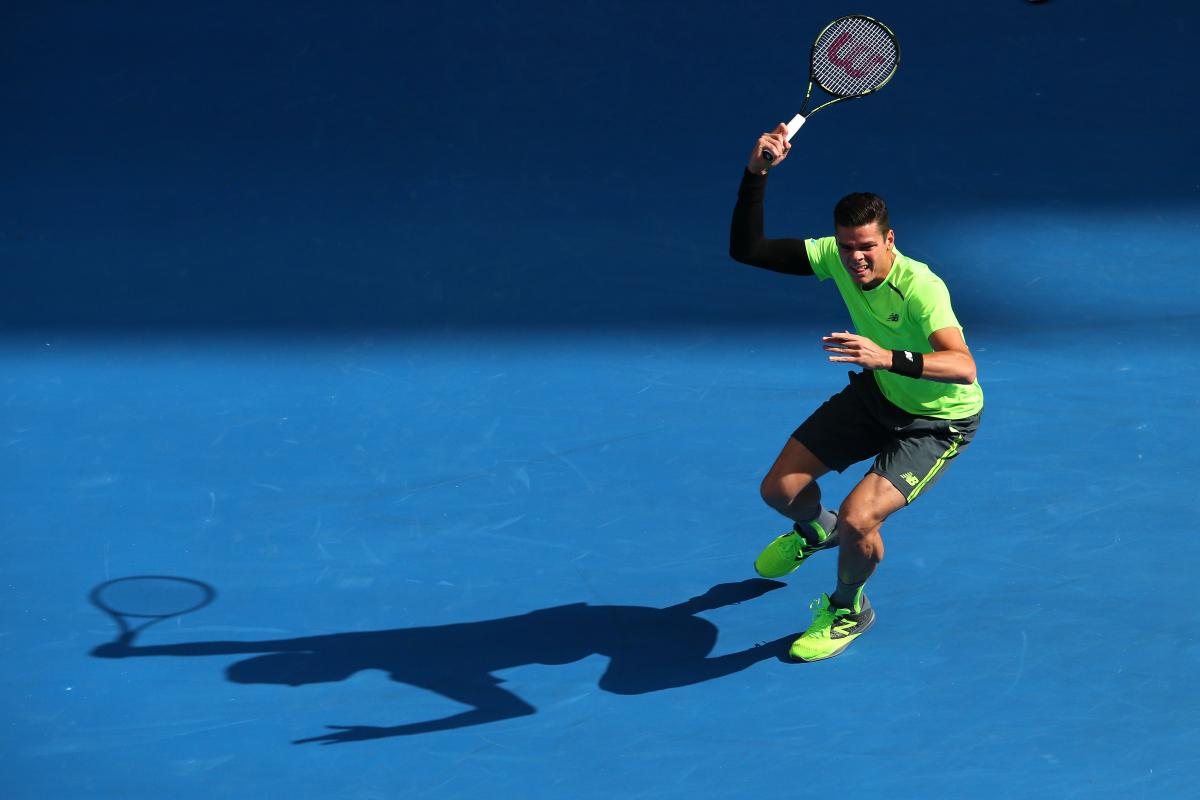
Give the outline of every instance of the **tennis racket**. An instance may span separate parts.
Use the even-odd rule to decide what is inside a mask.
[[[195,611],[210,604],[216,596],[216,590],[206,583],[186,578],[167,576],[133,576],[109,580],[94,588],[89,595],[90,602],[111,617],[117,624],[120,634],[114,642],[99,647],[92,651],[94,655],[113,657],[121,655],[132,643],[137,634],[154,624]]]
[[[900,60],[900,46],[895,34],[888,26],[873,18],[861,15],[848,15],[830,22],[817,36],[810,53],[810,79],[802,108],[787,125],[787,141],[791,140],[809,116],[835,103],[865,96],[878,90],[888,83],[897,70]],[[832,98],[808,112],[814,84]],[[767,162],[774,161],[774,154],[763,148],[762,157]]]

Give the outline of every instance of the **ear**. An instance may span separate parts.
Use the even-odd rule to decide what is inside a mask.
[[[890,229],[887,234],[886,239],[886,249],[891,250],[894,244],[895,236],[894,229]]]

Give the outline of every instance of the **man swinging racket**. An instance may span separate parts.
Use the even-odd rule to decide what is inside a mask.
[[[826,401],[796,429],[761,484],[763,501],[794,522],[793,529],[777,537],[756,557],[755,570],[766,578],[784,577],[821,549],[839,548],[836,590],[813,601],[813,623],[790,647],[791,657],[802,662],[835,657],[872,625],[875,615],[863,588],[885,553],[880,528],[890,515],[927,492],[971,440],[979,424],[984,400],[973,361],[944,283],[927,266],[899,253],[884,200],[870,193],[852,193],[841,199],[834,209],[834,236],[815,239],[764,239],[763,208],[768,168],[779,167],[791,149],[785,124],[759,137],[741,182],[731,224],[730,255],[739,262],[787,274],[834,279],[857,333],[832,333],[822,339],[830,362],[858,365],[863,370],[850,373],[849,385]],[[875,462],[834,513],[822,506],[818,479],[830,470],[841,471],[870,457]]]

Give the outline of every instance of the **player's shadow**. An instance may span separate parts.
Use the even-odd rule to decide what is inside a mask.
[[[493,672],[528,664],[567,664],[598,653],[611,659],[599,683],[601,689],[617,694],[634,695],[694,684],[738,672],[758,662],[784,655],[791,636],[729,654],[710,658],[719,630],[697,613],[756,598],[785,584],[760,578],[717,585],[701,595],[665,608],[576,603],[498,619],[456,624],[256,641],[212,641],[138,647],[130,634],[91,651],[97,657],[256,655],[229,665],[225,673],[235,683],[299,685],[345,680],[361,670],[382,669],[395,681],[430,690],[470,707],[467,711],[439,719],[380,727],[360,725],[330,726],[330,733],[296,741],[331,744],[459,728],[537,713],[533,706],[504,688]]]

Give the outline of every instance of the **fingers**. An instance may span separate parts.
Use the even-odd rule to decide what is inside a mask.
[[[829,354],[828,362],[857,364],[868,369],[887,369],[890,364],[890,351],[884,349],[867,337],[845,331],[832,333],[822,338],[822,349]]]
[[[787,126],[781,123],[772,131],[763,133],[758,139],[750,159],[749,168],[753,171],[760,172],[776,165],[786,158],[792,146],[787,140]],[[764,153],[769,153],[770,159],[764,158]]]
[[[829,342],[845,344],[855,342],[863,337],[847,332],[836,333],[836,332],[822,338],[822,342],[831,343]]]
[[[786,126],[782,124],[773,131],[765,133],[760,136],[758,144],[760,148],[769,150],[774,156],[775,162],[783,160],[791,150],[791,144],[787,140]]]
[[[836,332],[822,338],[823,345],[822,349],[826,352],[837,354],[829,357],[828,361],[838,363],[860,363],[863,357],[864,349],[859,336],[845,332],[838,333]]]

